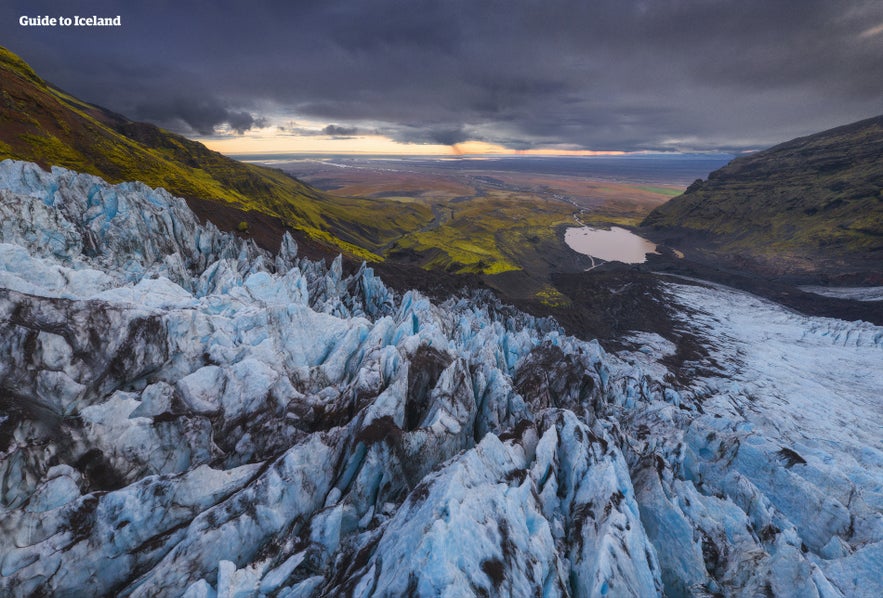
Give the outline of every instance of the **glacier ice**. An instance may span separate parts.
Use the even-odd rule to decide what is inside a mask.
[[[678,381],[665,364],[678,347],[653,333],[635,333],[619,353],[606,353],[597,342],[568,337],[552,320],[531,317],[478,292],[436,304],[416,291],[392,292],[366,265],[347,275],[339,258],[328,264],[299,257],[295,240],[287,234],[275,256],[197,219],[182,200],[135,182],[112,186],[93,176],[6,160],[0,172],[0,593],[144,596],[706,596],[711,595],[880,596],[883,588],[883,329],[864,323],[805,317],[729,288],[666,282],[673,315],[708,349],[692,378]]]

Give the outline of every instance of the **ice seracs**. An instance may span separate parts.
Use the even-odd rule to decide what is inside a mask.
[[[276,256],[198,221],[181,200],[135,182],[112,186],[92,176],[5,160],[0,171],[0,593],[136,596],[304,596],[469,595],[616,596],[692,595],[877,596],[883,593],[883,437],[880,433],[881,328],[797,315],[729,289],[671,284],[672,310],[691,309],[682,324],[707,345],[706,361],[693,379],[676,381],[664,364],[675,345],[645,332],[631,338],[635,350],[608,355],[594,342],[569,337],[554,324],[500,305],[484,292],[435,304],[417,292],[393,293],[366,265],[347,275],[339,258],[330,264],[301,258],[288,234]]]

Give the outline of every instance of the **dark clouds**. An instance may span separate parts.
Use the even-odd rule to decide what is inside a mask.
[[[471,133],[461,126],[429,126],[418,124],[400,124],[382,129],[377,132],[400,142],[407,143],[452,145],[471,140],[478,141],[485,141],[484,136],[476,133]]]
[[[213,134],[217,128],[225,125],[231,130],[241,134],[255,126],[264,126],[266,119],[252,116],[251,112],[232,110],[211,96],[198,96],[196,97],[181,97],[149,101],[136,105],[128,116],[133,119],[149,121],[172,130],[197,133],[204,136]]]
[[[355,127],[346,127],[330,124],[322,129],[323,134],[339,138],[348,138],[359,134],[360,130]]]
[[[143,2],[134,7],[115,3],[40,2],[7,1],[0,11],[0,42],[23,55],[46,78],[83,98],[125,114],[186,132],[206,134],[220,126],[240,132],[259,124],[258,118],[303,119],[328,123],[325,134],[343,138],[373,128],[397,140],[418,143],[455,143],[472,139],[502,143],[514,148],[549,146],[601,149],[735,149],[761,146],[883,112],[883,31],[862,35],[883,23],[883,5],[879,1],[659,0],[544,0],[429,1],[376,0],[221,3]],[[124,25],[120,30],[30,30],[17,26],[19,14],[121,14]]]

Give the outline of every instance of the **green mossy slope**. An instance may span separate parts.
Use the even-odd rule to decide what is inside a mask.
[[[4,48],[0,48],[0,159],[9,158],[36,162],[45,167],[56,165],[99,176],[113,183],[136,179],[154,187],[163,187],[177,196],[215,201],[280,218],[287,225],[303,231],[314,238],[334,245],[355,257],[379,261],[378,250],[405,232],[416,230],[432,221],[432,211],[426,206],[396,204],[392,211],[388,202],[368,199],[341,198],[316,190],[280,171],[235,161],[198,143],[149,124],[132,122],[121,116],[81,101],[43,81],[22,59]]]
[[[675,245],[680,242],[723,254],[737,254],[768,262],[778,256],[799,268],[824,267],[825,262],[836,268],[855,260],[878,260],[883,271],[883,120],[881,116],[787,142],[761,152],[737,159],[710,175],[707,181],[697,181],[683,194],[655,209],[642,224],[655,239],[664,239]]]

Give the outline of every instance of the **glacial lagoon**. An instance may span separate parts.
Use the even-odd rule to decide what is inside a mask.
[[[656,253],[656,245],[626,229],[615,226],[608,230],[584,226],[569,228],[565,233],[565,242],[573,250],[596,259],[607,261],[617,261],[625,263],[642,263],[646,261],[646,253]]]

